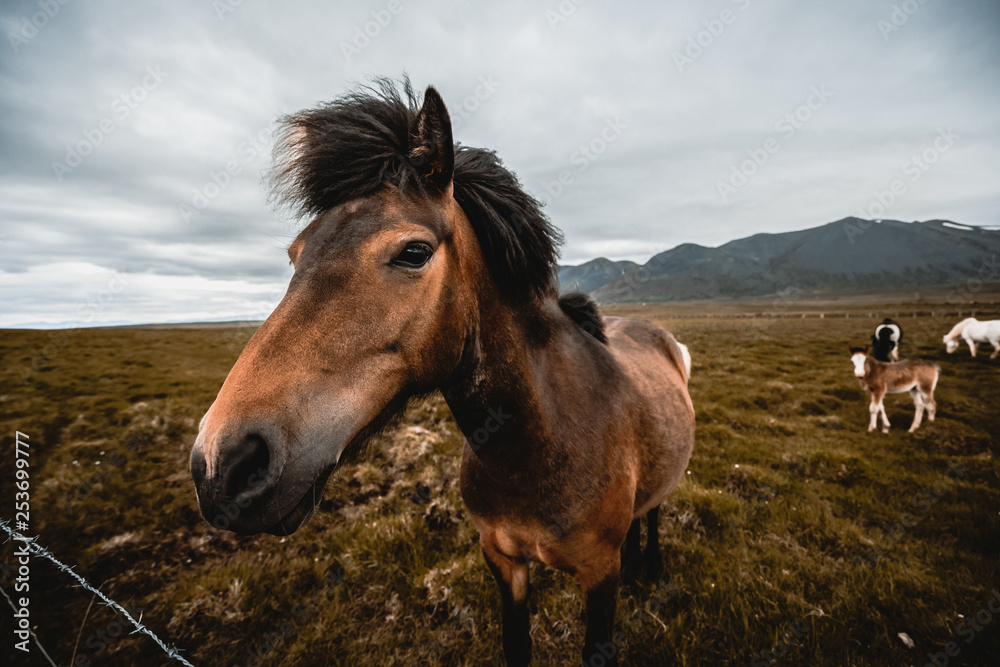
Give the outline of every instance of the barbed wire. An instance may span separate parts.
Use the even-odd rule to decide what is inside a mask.
[[[188,667],[195,667],[180,655],[179,649],[168,645],[141,623],[141,614],[140,620],[134,619],[127,610],[87,582],[70,567],[64,564],[56,558],[44,547],[36,543],[34,538],[29,538],[10,528],[8,519],[0,519],[0,527],[9,535],[6,541],[17,540],[22,541],[28,550],[36,556],[44,557],[53,563],[61,570],[78,581],[80,586],[96,595],[102,600],[104,605],[113,608],[130,621],[135,627],[131,634],[141,633],[145,634],[155,641],[167,655]]]
[[[31,636],[42,653],[53,667],[57,667],[56,663],[52,659],[42,645],[35,632],[29,627],[27,629]],[[0,586],[0,592],[16,614],[17,612],[17,607],[4,590]]]

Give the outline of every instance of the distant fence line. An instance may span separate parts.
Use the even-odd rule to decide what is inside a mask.
[[[782,309],[739,313],[686,313],[682,312],[666,313],[656,313],[655,319],[758,319],[762,318],[785,319],[832,318],[857,319],[890,317],[897,319],[924,317],[962,319],[968,317],[1000,319],[1000,310],[980,311],[982,310],[960,311],[947,310],[903,311],[888,310],[878,311],[847,311],[843,310],[827,311],[790,311]],[[641,307],[654,305],[670,307],[665,304],[611,304],[616,308]]]
[[[136,619],[122,606],[91,585],[71,568],[57,559],[44,547],[36,543],[34,538],[30,538],[9,527],[8,519],[0,519],[0,526],[8,535],[7,541],[16,540],[23,542],[27,548],[33,555],[46,558],[54,564],[61,570],[79,582],[79,586],[95,594],[102,600],[103,604],[116,610],[131,622],[135,629],[132,634],[141,633],[145,634],[154,640],[168,656],[189,667],[194,667],[191,663],[184,659],[177,648],[169,646]],[[36,641],[41,649],[40,644],[35,636]]]

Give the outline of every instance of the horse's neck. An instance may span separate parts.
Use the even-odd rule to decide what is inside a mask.
[[[515,466],[519,460],[527,462],[551,433],[551,420],[546,405],[558,400],[562,383],[554,375],[560,364],[556,361],[565,353],[555,345],[546,345],[544,341],[554,333],[549,329],[555,325],[543,303],[516,311],[494,301],[481,307],[479,323],[470,355],[442,391],[473,452],[483,461]]]
[[[957,338],[961,336],[971,327],[979,323],[976,318],[967,318],[961,322],[953,329],[952,338]]]

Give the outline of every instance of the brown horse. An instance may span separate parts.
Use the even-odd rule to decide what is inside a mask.
[[[290,534],[310,517],[331,471],[400,413],[409,399],[440,388],[467,440],[462,459],[460,489],[503,599],[503,649],[509,665],[529,664],[528,564],[531,559],[573,574],[586,592],[585,660],[615,664],[621,644],[612,627],[621,572],[621,548],[627,537],[626,576],[634,576],[638,564],[639,518],[649,513],[646,559],[652,569],[662,568],[657,542],[656,509],[682,478],[694,444],[694,412],[687,388],[691,357],[671,335],[645,320],[601,318],[593,302],[580,294],[560,298],[553,282],[559,234],[491,151],[453,145],[449,115],[437,90],[428,87],[421,107],[407,81],[401,94],[392,83],[381,79],[377,86],[286,118],[276,151],[275,189],[281,200],[314,217],[288,249],[295,271],[283,300],[249,342],[202,421],[190,461],[202,514],[215,525],[242,533]]]
[[[934,393],[941,369],[935,364],[921,359],[910,359],[899,362],[882,362],[869,354],[869,348],[850,347],[851,360],[854,366],[854,371],[862,386],[871,395],[869,432],[876,430],[879,414],[883,424],[882,433],[888,433],[890,426],[884,407],[883,401],[886,393],[903,393],[909,391],[914,402],[915,410],[914,419],[909,429],[910,433],[914,432],[921,424],[924,411],[927,411],[929,421],[934,421],[936,414],[936,403],[934,399]]]

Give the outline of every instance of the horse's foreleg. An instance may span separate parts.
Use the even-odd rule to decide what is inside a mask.
[[[881,399],[879,405],[879,409],[882,419],[883,426],[882,431],[884,433],[888,433],[890,429],[890,423],[887,416],[884,406],[884,396],[882,401]]]
[[[525,560],[511,558],[483,544],[485,559],[495,578],[501,594],[502,604],[502,622],[503,650],[507,667],[526,666],[531,662],[532,644],[529,632],[530,622],[528,607],[528,564]]]
[[[647,543],[644,557],[646,570],[650,580],[655,582],[659,580],[663,574],[664,567],[660,550],[658,529],[659,505],[651,509],[647,515]]]
[[[627,585],[634,583],[637,579],[642,562],[641,554],[640,535],[640,520],[636,519],[632,521],[626,537],[622,561],[622,582]]]
[[[977,347],[977,343],[971,339],[966,339],[969,346],[971,355],[972,357],[976,357]]]
[[[899,361],[899,346],[897,343],[893,348],[890,353],[890,358],[894,361]]]
[[[870,422],[868,428],[868,432],[874,431],[876,427],[879,414],[879,404],[873,393],[870,405]]]
[[[609,554],[602,572],[579,573],[577,578],[583,586],[586,596],[586,624],[585,643],[583,651],[583,665],[604,665],[608,667],[618,666],[618,656],[622,646],[621,637],[613,637],[613,627],[620,577],[620,564],[617,551],[613,554]]]

